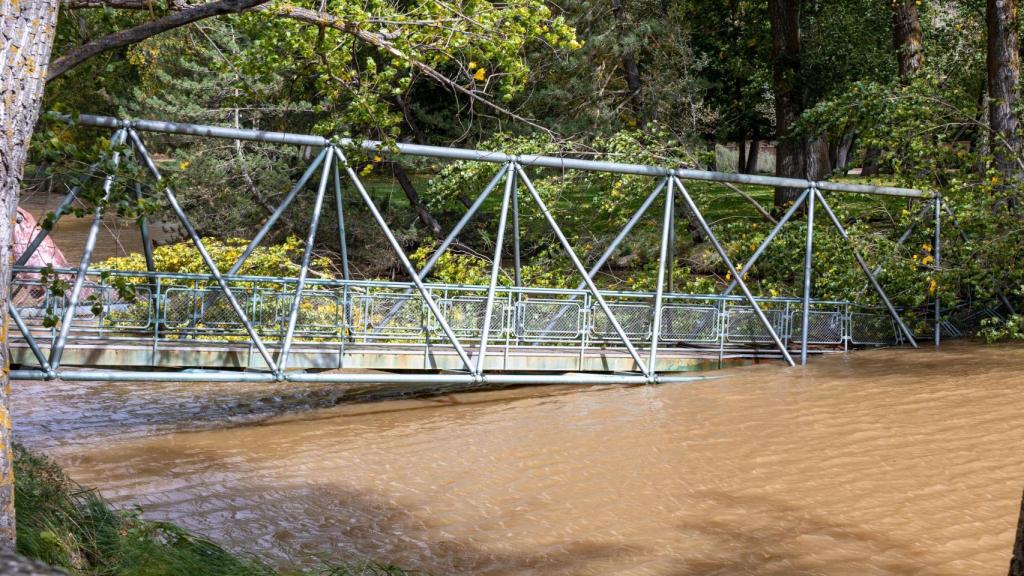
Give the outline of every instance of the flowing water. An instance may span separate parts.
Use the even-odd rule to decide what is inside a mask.
[[[776,364],[726,370],[721,379],[696,383],[633,387],[545,387],[451,394],[433,398],[345,404],[336,388],[231,384],[80,384],[20,383],[13,392],[19,439],[53,454],[83,484],[98,487],[117,504],[141,503],[149,517],[173,520],[239,550],[256,552],[284,564],[360,556],[443,574],[788,574],[1006,574],[1024,479],[1024,347],[953,344],[942,351],[877,350],[817,359],[807,368],[786,369]]]

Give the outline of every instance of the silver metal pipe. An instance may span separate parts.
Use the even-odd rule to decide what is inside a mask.
[[[801,365],[806,365],[808,357],[809,327],[809,320],[812,285],[813,250],[815,195],[813,188],[807,203],[807,229],[804,267],[802,313],[801,324],[801,345],[800,360]]]
[[[365,203],[399,259],[403,267],[420,293],[430,311],[438,322],[446,336],[464,364],[467,371],[471,371],[473,366],[465,350],[425,285],[392,232],[356,173],[348,164],[343,154],[339,148],[333,148],[338,160],[344,164],[346,172],[360,196]]]
[[[335,155],[331,154],[325,159],[314,205],[313,211],[299,273],[296,283],[295,294],[289,314],[287,328],[278,362],[281,373],[287,369],[287,360],[292,344],[304,289],[314,246],[318,226],[322,213],[323,201],[330,178],[332,162]]]
[[[96,244],[105,206],[110,197],[115,176],[109,173],[105,178],[103,186],[103,197],[94,210],[94,218],[87,237],[79,267],[69,300],[68,306],[63,315],[58,335],[50,351],[49,363],[52,369],[59,367],[61,358],[73,321],[94,249]],[[115,149],[124,143],[126,135],[126,129],[122,128],[115,132],[111,139],[111,143],[115,150],[112,156],[112,160],[116,171],[120,163],[120,152]]]
[[[941,338],[941,301],[938,282],[941,266],[941,228],[942,200],[941,196],[936,195],[933,200],[934,208],[934,240],[933,244],[934,256],[934,280],[936,284],[934,306],[934,342],[937,349],[940,346]]]
[[[340,172],[337,163],[333,163],[332,167],[334,182],[336,206],[336,210],[338,219],[338,231],[339,245],[342,262],[342,272],[343,278],[346,282],[351,279],[348,256],[347,237],[345,227],[345,223],[343,193],[340,177]]]
[[[676,184],[679,188],[679,192],[692,216],[696,219],[699,225],[731,273],[736,279],[739,287],[750,304],[753,311],[765,327],[774,342],[788,365],[796,366],[785,345],[762,310],[722,246],[710,228],[699,209],[681,182],[676,178]]]
[[[850,247],[857,262],[867,276],[871,284],[887,309],[890,315],[913,347],[918,347],[913,335],[902,319],[878,282],[876,278],[859,252],[853,245],[849,236],[842,224],[829,205],[820,191],[816,191],[816,195],[823,208],[843,238]]]
[[[8,301],[8,311],[16,326],[29,346],[31,350],[42,370],[46,372],[49,376],[53,377],[53,370],[45,355],[43,354],[31,332],[25,323],[17,309],[13,301]]]
[[[459,160],[499,163],[514,161],[521,165],[570,170],[595,171],[657,177],[673,175],[686,179],[796,188],[816,187],[822,190],[907,197],[928,198],[931,194],[918,190],[890,187],[830,182],[814,182],[809,180],[768,176],[728,173],[686,169],[674,169],[655,166],[533,155],[511,155],[507,153],[401,143],[388,146],[378,141],[365,140],[358,143],[344,138],[338,143],[343,146],[357,145],[363,149],[380,152],[393,148],[402,154]],[[310,146],[326,146],[329,142],[323,137],[307,135],[147,120],[132,120],[131,125],[137,130],[198,136]],[[116,118],[82,114],[77,120],[82,125],[118,128],[124,123]]]
[[[317,373],[292,372],[285,375],[285,381],[299,383],[379,384],[414,384],[433,385],[439,384],[528,385],[557,384],[570,385],[641,385],[649,382],[645,376],[635,376],[620,374],[567,373],[563,374],[490,374],[481,379],[469,374],[333,373],[329,374]],[[263,372],[216,371],[178,372],[150,371],[88,370],[62,370],[55,375],[62,381],[153,382],[229,382],[270,383],[276,381],[275,375]],[[718,376],[693,376],[659,375],[656,382],[662,384],[695,382],[718,379]],[[50,379],[43,370],[11,370],[10,379],[22,381]]]
[[[230,305],[243,324],[249,336],[263,358],[268,368],[273,372],[278,372],[277,366],[257,332],[212,258],[206,249],[194,226],[178,202],[174,192],[168,187],[164,187],[164,195],[179,221],[185,228],[201,257],[222,290]],[[162,176],[158,168],[146,149],[141,139],[134,130],[129,129],[128,133],[137,153],[141,157],[150,173],[157,182],[162,182]]]
[[[745,276],[752,268],[766,249],[779,233],[783,227],[793,216],[808,197],[810,193],[809,187],[799,196],[776,224],[769,234],[765,238],[740,270],[740,274]],[[737,284],[736,279],[733,279],[724,291],[723,296],[729,295],[735,288]]]
[[[516,163],[515,168],[552,230],[558,238],[563,248],[578,271],[583,276],[589,290],[607,317],[609,322],[622,341],[627,350],[636,363],[639,370],[649,378],[654,376],[640,357],[636,349],[613,314],[592,280],[588,275],[588,272],[573,250],[568,240],[563,233],[523,168]]]
[[[516,287],[522,287],[521,255],[521,241],[520,220],[518,196],[518,184],[513,176],[512,189],[512,204],[513,226],[513,253],[514,275],[514,283]]]
[[[302,190],[317,168],[324,160],[329,150],[325,147],[307,168],[302,176],[263,225],[236,261],[226,273],[230,276],[235,275],[273,227],[278,220]]]
[[[674,194],[673,180],[669,180],[665,197],[665,201],[657,277],[651,333],[649,364],[651,372],[656,371],[658,345],[661,328],[661,322],[666,266],[668,258],[673,216]]]
[[[501,258],[508,213],[512,191],[516,175],[514,170],[510,168],[507,175],[496,237],[494,256],[489,284],[485,302],[484,321],[481,331],[481,336],[475,372],[478,376],[484,373],[492,313],[501,265]],[[516,167],[513,162],[512,168]]]

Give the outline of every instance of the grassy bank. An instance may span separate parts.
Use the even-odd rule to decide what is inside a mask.
[[[397,568],[362,563],[342,566],[326,566],[310,572],[298,573],[278,572],[256,558],[232,553],[206,539],[190,533],[171,523],[142,520],[139,510],[116,510],[95,491],[83,488],[70,479],[55,462],[22,446],[16,446],[15,472],[18,551],[24,555],[64,569],[76,576],[166,576],[187,574],[197,576],[284,576],[288,574],[311,576],[404,575],[408,573]]]

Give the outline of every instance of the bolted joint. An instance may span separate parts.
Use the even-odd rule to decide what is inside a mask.
[[[50,381],[55,380],[59,377],[56,371],[52,369],[47,369],[49,370],[46,370],[45,380]]]

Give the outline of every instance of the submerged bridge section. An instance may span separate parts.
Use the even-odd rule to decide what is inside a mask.
[[[73,269],[46,270],[23,266],[48,233],[42,230],[17,262],[10,311],[22,337],[13,341],[14,378],[86,380],[242,380],[522,384],[546,382],[647,383],[689,379],[681,373],[745,358],[777,358],[791,365],[815,352],[863,345],[918,344],[863,258],[851,244],[850,249],[884,307],[870,310],[854,303],[815,300],[810,291],[816,207],[848,242],[848,235],[823,194],[852,193],[898,196],[923,201],[922,216],[934,216],[936,266],[940,265],[940,225],[944,209],[941,197],[914,190],[539,156],[401,144],[397,153],[497,164],[493,178],[422,269],[416,270],[342,151],[351,145],[386,154],[378,142],[331,141],[314,136],[82,115],[79,123],[114,130],[115,163],[139,162],[192,239],[209,269],[208,275],[157,273],[145,219],[140,224],[148,271],[99,271],[89,266],[105,205],[97,206],[81,263]],[[146,149],[140,134],[144,131],[316,147],[320,152],[232,267],[222,272],[210,257],[191,222]],[[594,171],[652,179],[651,192],[598,259],[588,266],[579,257],[527,173],[527,168]],[[736,268],[684,184],[693,180],[794,187],[804,191],[741,269]],[[666,292],[665,274],[671,263],[677,201],[682,203],[734,278],[722,295],[692,295]],[[490,281],[485,287],[429,283],[429,273],[498,186],[503,189]],[[295,278],[240,276],[237,271],[316,175],[315,202],[300,271]],[[658,284],[653,292],[600,291],[592,280],[653,205],[662,208]],[[758,298],[742,280],[786,223],[800,210],[809,219],[802,296],[791,298]],[[356,280],[349,274],[344,214],[346,203],[342,174],[372,217],[412,281],[405,283]],[[520,276],[520,202],[533,202],[582,282],[573,291],[524,286]],[[333,192],[343,276],[333,281],[308,277],[312,248],[328,192]],[[499,280],[510,242],[513,286],[501,286]],[[115,179],[126,177],[116,172],[104,175],[104,192],[109,199]],[[72,189],[56,216],[67,212],[79,191]],[[935,326],[945,326],[938,301],[934,306]],[[944,329],[933,332],[936,345]]]

